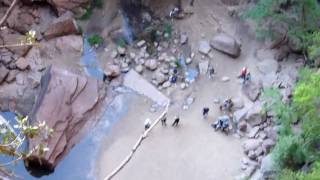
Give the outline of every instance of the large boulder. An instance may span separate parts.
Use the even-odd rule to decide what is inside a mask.
[[[102,85],[96,80],[70,73],[69,71],[58,69],[52,69],[42,77],[47,84],[47,86],[43,84],[37,101],[34,107],[34,112],[30,117],[32,123],[37,123],[44,120],[48,126],[53,129],[53,134],[46,139],[42,138],[43,134],[29,140],[29,149],[32,149],[40,143],[48,147],[49,151],[45,152],[42,156],[37,153],[33,153],[29,161],[29,166],[36,167],[45,170],[53,171],[56,166],[74,146],[87,131],[86,127],[91,127],[96,121],[100,114],[105,94],[105,90]]]
[[[221,33],[217,35],[213,37],[213,38],[210,42],[210,44],[213,48],[230,56],[234,58],[236,58],[240,56],[241,50],[241,44],[237,42],[237,40],[233,37],[229,35],[224,33]]]
[[[61,36],[65,35],[76,34],[79,32],[78,29],[78,27],[75,20],[70,18],[70,19],[65,20],[51,24],[47,29],[44,35],[44,36],[46,39],[50,39]]]
[[[243,144],[244,151],[247,155],[249,152],[250,151],[254,151],[259,147],[261,146],[262,142],[260,139],[250,139],[246,140]]]
[[[36,8],[32,7],[24,6],[21,4],[17,4],[18,7],[14,8],[10,14],[7,20],[8,27],[17,31],[23,34],[27,32],[32,29],[33,24],[37,23],[36,22],[36,19],[39,19],[39,15]]]
[[[275,73],[278,72],[279,68],[279,64],[276,60],[272,59],[265,59],[263,60],[257,64],[257,67],[259,71],[263,74]]]

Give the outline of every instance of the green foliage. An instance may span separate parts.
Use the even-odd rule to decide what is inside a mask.
[[[125,48],[127,44],[126,43],[125,39],[122,37],[118,39],[117,45],[123,48]]]
[[[273,112],[274,116],[274,120],[275,120],[277,124],[281,124],[279,135],[288,135],[292,134],[291,124],[295,119],[295,117],[291,107],[286,104],[282,101],[282,97],[278,89],[275,89],[271,88],[273,89],[268,89],[264,90],[262,97],[265,102],[264,107],[265,111],[269,111]]]
[[[318,31],[313,33],[312,33],[309,38],[309,42],[310,46],[308,48],[308,52],[310,59],[314,61],[317,66],[319,66],[320,64],[320,31]]]
[[[284,180],[295,179],[299,180],[316,179],[320,177],[320,156],[319,151],[320,143],[320,90],[319,92],[320,84],[320,73],[310,69],[301,69],[299,75],[299,81],[296,86],[293,93],[293,99],[291,104],[286,104],[281,101],[281,96],[277,90],[273,89],[266,90],[263,94],[263,98],[265,102],[265,109],[268,111],[272,111],[275,116],[275,121],[281,125],[280,134],[277,143],[272,152],[273,157],[276,165],[276,170],[278,170],[279,179]],[[304,174],[298,171],[306,162],[313,162],[316,161],[319,163],[313,163],[313,169],[309,174]],[[294,134],[292,130],[292,123],[294,119],[299,119],[302,126],[302,134]]]
[[[300,72],[300,80],[295,89],[294,94],[293,106],[298,116],[302,121],[303,129],[303,137],[305,140],[309,150],[313,151],[314,146],[319,146],[320,134],[319,132],[320,128],[320,93],[319,89],[320,85],[320,74],[311,70],[305,69]],[[317,150],[314,151],[317,152]]]
[[[103,43],[103,38],[100,36],[96,34],[93,34],[88,37],[88,41],[91,46],[95,46],[99,45]]]
[[[251,19],[255,21],[258,34],[258,36],[263,37],[277,37],[285,35],[281,31],[285,30],[288,37],[292,40],[298,44],[295,44],[305,50],[306,50],[308,45],[308,36],[317,30],[317,23],[319,19],[320,15],[320,7],[317,0],[260,0],[254,7],[242,14],[242,17]],[[278,31],[280,26],[282,30]]]
[[[169,22],[165,22],[163,28],[163,30],[164,34],[168,34],[170,36],[167,38],[171,38],[172,36],[172,30],[173,32],[172,24]]]
[[[288,169],[282,170],[282,171],[279,175],[278,179],[281,180],[319,180],[320,178],[320,161],[314,162],[311,170],[311,172],[307,173],[306,174],[299,171],[293,171]]]
[[[286,136],[280,136],[280,137],[272,153],[273,158],[277,167],[277,169],[287,168],[295,170],[299,169],[304,163],[306,159],[306,153],[303,146],[300,146],[304,143],[302,139],[295,135],[288,135]]]
[[[175,63],[175,64],[178,69],[182,68],[182,67],[180,63],[179,59],[176,59],[174,63]]]

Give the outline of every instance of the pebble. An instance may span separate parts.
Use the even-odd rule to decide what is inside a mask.
[[[192,63],[192,59],[188,57],[187,59],[186,57],[186,64],[191,64]]]
[[[230,78],[226,76],[222,77],[221,81],[223,82],[227,82],[230,81]]]
[[[113,50],[111,54],[111,58],[115,59],[118,55],[118,52],[114,50]]]
[[[140,48],[145,45],[146,41],[144,40],[140,40],[137,44],[138,47]]]

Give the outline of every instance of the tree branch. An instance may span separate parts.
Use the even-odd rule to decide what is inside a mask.
[[[13,0],[12,4],[10,6],[5,14],[0,21],[0,27],[1,27],[9,16],[11,12],[14,8],[18,1],[19,0]]]

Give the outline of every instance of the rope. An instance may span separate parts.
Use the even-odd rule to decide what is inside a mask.
[[[158,122],[164,117],[165,117],[168,111],[169,105],[170,103],[168,102],[165,109],[162,114],[158,117],[150,127],[150,128],[145,131],[139,138],[133,147],[130,152],[126,157],[120,164],[120,165],[115,168],[109,175],[104,178],[104,180],[111,180],[114,176],[120,172],[120,170],[124,168],[126,164],[130,161],[136,151],[140,146],[144,139],[146,139],[146,138],[149,133]]]

